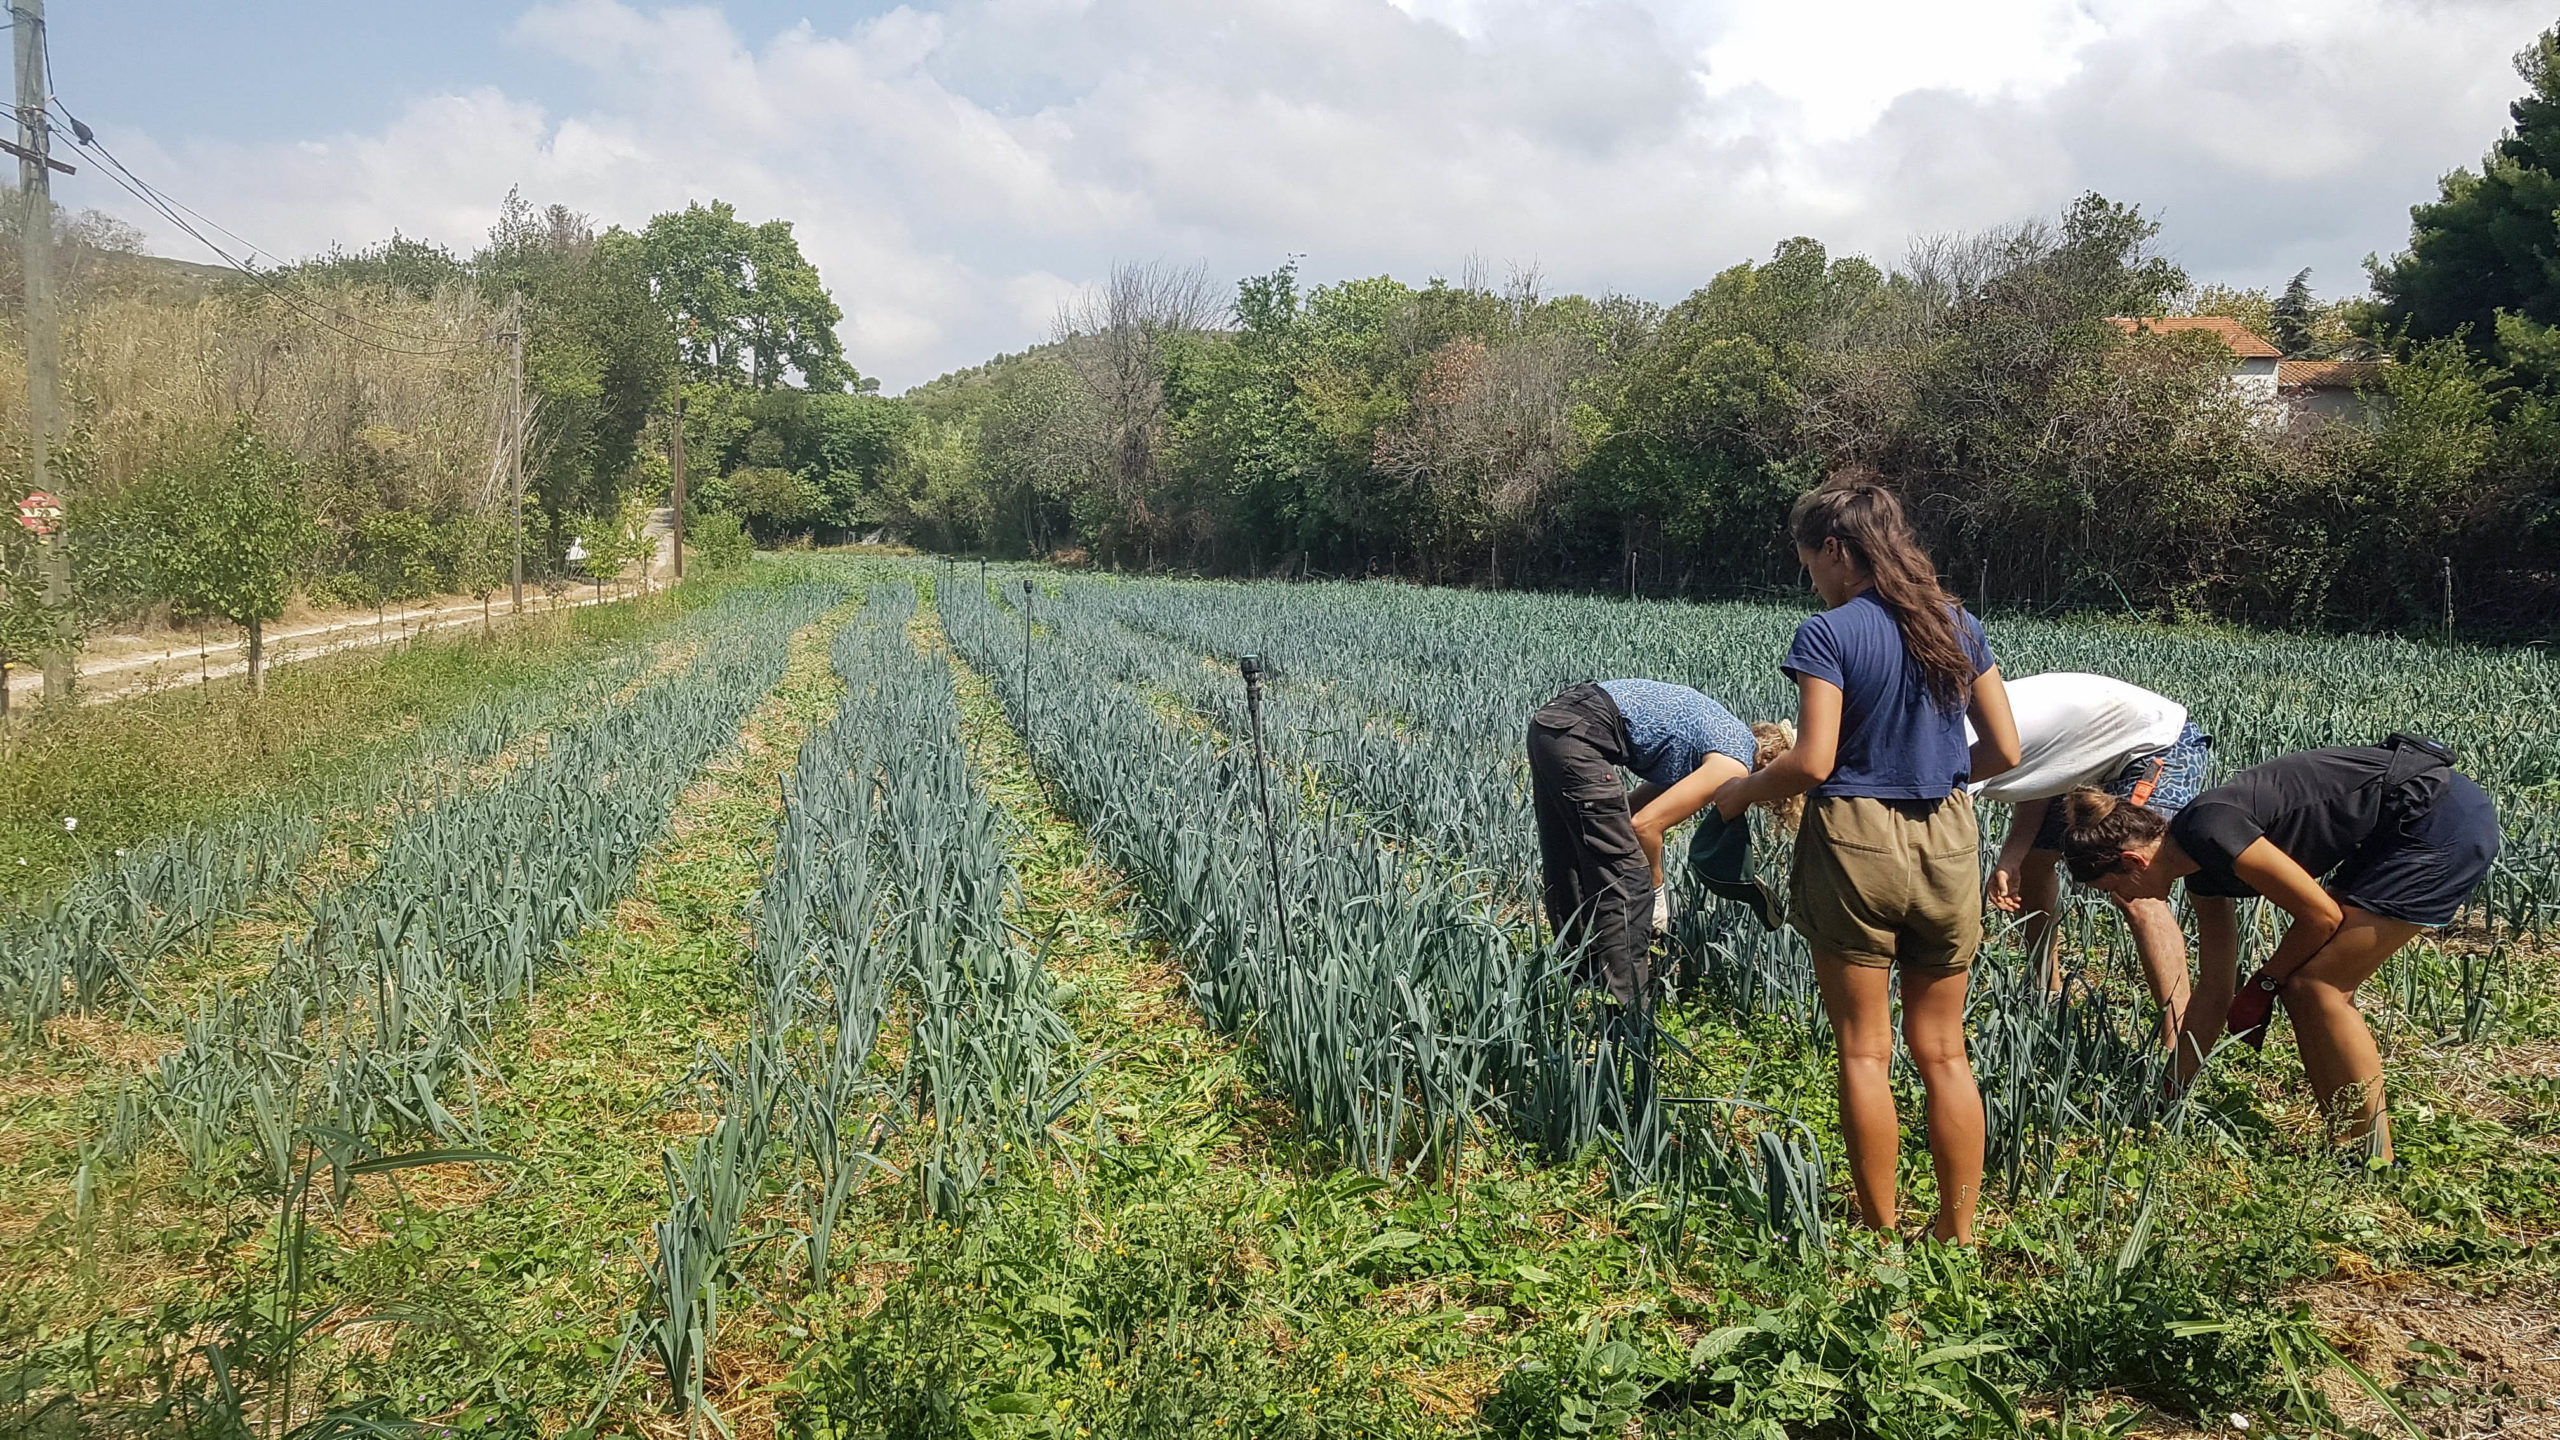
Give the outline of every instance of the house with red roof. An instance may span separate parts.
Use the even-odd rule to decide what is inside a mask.
[[[2371,417],[2386,362],[2374,360],[2288,360],[2278,364],[2279,392],[2291,423],[2317,425],[2344,420],[2363,421]]]
[[[2230,381],[2235,391],[2272,407],[2279,401],[2281,349],[2234,319],[2217,316],[2146,316],[2138,317],[2111,317],[2110,322],[2129,335],[2205,332],[2219,338],[2234,357],[2235,367]]]
[[[2233,357],[2232,389],[2264,405],[2271,420],[2288,426],[2368,419],[2384,362],[2367,360],[2285,360],[2279,347],[2235,319],[2218,316],[2111,317],[2110,322],[2129,335],[2203,332],[2218,338]]]

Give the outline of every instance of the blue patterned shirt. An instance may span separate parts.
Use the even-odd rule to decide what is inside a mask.
[[[1713,699],[1690,687],[1647,679],[1622,679],[1599,682],[1625,719],[1632,749],[1628,768],[1648,782],[1668,786],[1688,777],[1710,753],[1727,755],[1749,768],[1757,750],[1749,727]]]

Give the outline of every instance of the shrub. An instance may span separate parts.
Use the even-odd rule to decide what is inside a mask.
[[[689,529],[685,538],[695,567],[708,571],[716,571],[743,563],[752,553],[755,543],[736,514],[716,512],[700,516]]]

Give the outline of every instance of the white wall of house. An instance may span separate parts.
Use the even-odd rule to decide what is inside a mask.
[[[2231,380],[2232,389],[2245,398],[2270,406],[2276,405],[2279,398],[2279,359],[2270,358],[2243,358],[2236,361]]]

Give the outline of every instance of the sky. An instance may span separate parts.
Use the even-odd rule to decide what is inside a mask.
[[[2139,205],[2163,224],[2162,247],[2200,281],[2278,287],[2304,266],[2324,296],[2363,291],[2363,257],[2405,244],[2409,207],[2493,142],[2519,89],[2511,58],[2555,19],[2550,5],[2466,0],[1000,0],[895,5],[773,0],[664,6],[647,0],[230,0],[55,0],[49,25],[55,96],[135,173],[277,258],[372,243],[395,231],[467,250],[483,238],[509,188],[631,228],[691,200],[727,199],[748,219],[788,218],[841,306],[848,359],[891,391],[1047,338],[1059,309],[1120,262],[1203,263],[1220,284],[1297,259],[1310,280],[1535,270],[1546,288],[1677,300],[1720,270],[1800,233],[1889,265],[1914,238],[2050,215],[2088,189]],[[137,224],[156,253],[210,260],[196,243],[83,165],[55,194]]]

